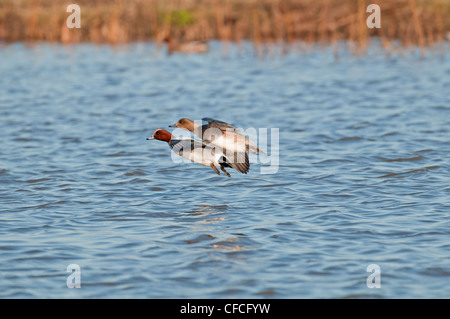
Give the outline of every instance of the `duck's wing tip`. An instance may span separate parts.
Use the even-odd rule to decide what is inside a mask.
[[[235,157],[232,163],[230,164],[232,168],[244,174],[247,174],[250,168],[249,158],[247,153],[235,153]]]

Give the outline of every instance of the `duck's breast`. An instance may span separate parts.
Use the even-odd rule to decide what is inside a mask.
[[[195,141],[192,145],[191,149],[187,149],[179,153],[179,155],[193,162],[198,163],[205,166],[210,166],[213,162],[217,167],[220,157],[224,154],[214,147],[209,147],[205,144],[198,141]]]

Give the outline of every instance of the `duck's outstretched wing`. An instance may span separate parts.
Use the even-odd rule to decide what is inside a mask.
[[[225,122],[210,118],[202,118],[202,121],[207,122],[207,128],[217,128],[221,130],[222,131],[232,132],[236,134],[245,138],[245,142],[247,150],[247,152],[249,152],[253,154],[257,154],[259,153],[263,154],[268,155],[267,153],[259,149],[255,143],[250,140],[248,136],[244,135],[245,134],[231,125]]]
[[[247,174],[250,168],[250,165],[248,155],[247,153],[244,153],[243,152],[244,161],[242,162],[237,161],[239,162],[233,163],[232,162],[231,167],[244,174]],[[240,155],[238,155],[239,157],[242,153],[237,153]]]
[[[236,133],[240,135],[243,135],[243,133],[235,128],[231,124],[221,121],[211,118],[202,118],[202,121],[206,122],[208,128],[217,128],[223,131],[235,132]]]
[[[197,148],[204,148],[208,146],[204,143],[202,141],[188,138],[182,139],[184,138],[179,138],[181,139],[172,139],[170,143],[169,144],[170,148],[176,153],[181,155],[184,151],[190,152],[191,151]]]
[[[202,118],[202,121],[207,122],[209,125],[209,123],[224,124],[230,126],[228,127],[232,127],[231,125],[225,122],[221,121],[211,118]]]
[[[244,152],[237,152],[232,155],[235,158],[230,158],[230,156],[222,156],[221,161],[221,165],[226,167],[230,167],[246,175],[250,168],[249,157],[248,159],[248,154]]]

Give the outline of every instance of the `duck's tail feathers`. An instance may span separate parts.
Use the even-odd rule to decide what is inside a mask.
[[[252,154],[259,154],[257,153],[263,154],[268,156],[269,155],[265,152],[259,149],[256,144],[249,139],[247,138],[246,146],[247,152],[251,153]]]
[[[251,154],[263,154],[267,156],[269,155],[265,152],[261,150],[257,147],[254,149],[255,148],[250,148],[249,151]]]

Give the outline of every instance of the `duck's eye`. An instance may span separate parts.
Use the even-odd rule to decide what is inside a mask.
[[[179,122],[180,124],[184,124],[184,120],[180,120]]]
[[[160,133],[161,132],[156,132],[156,135],[159,135]]]

